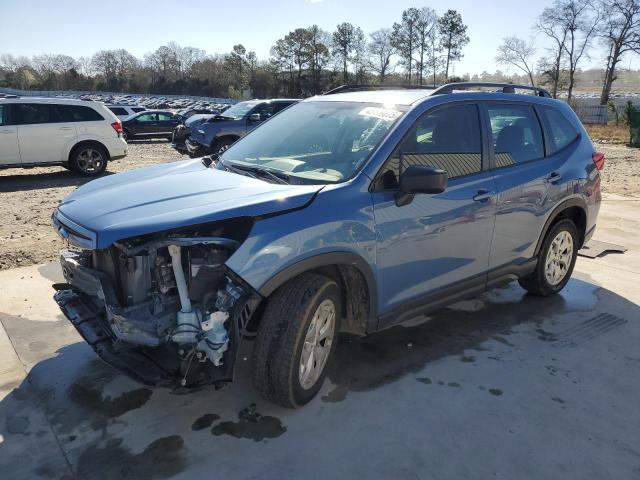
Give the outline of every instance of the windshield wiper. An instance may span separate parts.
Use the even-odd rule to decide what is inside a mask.
[[[259,179],[258,176],[247,170],[242,169],[235,167],[223,162],[222,164],[225,169],[225,170],[238,174],[246,176],[253,178]]]
[[[277,174],[268,169],[260,167],[246,167],[254,172],[259,174],[268,176],[279,183],[284,184],[289,184],[289,176],[285,174]]]

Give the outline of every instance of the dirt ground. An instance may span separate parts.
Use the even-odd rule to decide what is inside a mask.
[[[0,200],[4,214],[0,226],[0,270],[50,261],[56,258],[60,249],[65,245],[52,228],[50,217],[55,206],[70,192],[88,180],[80,177],[60,167],[44,167],[29,169],[12,169],[0,170]],[[603,192],[640,197],[640,150],[629,148],[623,145],[597,144],[597,148],[606,154],[606,164],[603,177]],[[184,159],[164,140],[131,142],[128,156],[124,159],[112,163],[107,167],[110,174],[160,163]]]

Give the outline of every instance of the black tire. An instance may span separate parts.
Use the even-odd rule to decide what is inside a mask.
[[[229,148],[237,140],[229,138],[225,138],[214,141],[211,147],[211,154],[221,154]]]
[[[319,274],[308,272],[301,275],[281,286],[269,299],[259,326],[252,359],[252,372],[254,387],[267,399],[288,408],[297,408],[309,402],[319,391],[326,375],[327,367],[330,363],[335,351],[340,324],[341,300],[340,290],[335,282]],[[332,301],[335,309],[335,320],[332,340],[328,356],[320,374],[313,384],[305,389],[301,384],[299,372],[303,345],[315,312],[325,300]]]
[[[548,232],[541,247],[535,271],[529,275],[518,280],[521,287],[534,295],[543,296],[548,296],[560,292],[570,279],[574,268],[577,257],[579,234],[574,222],[568,219],[563,219],[554,225]],[[554,239],[564,230],[571,235],[573,246],[572,256],[569,267],[561,281],[555,285],[549,282],[545,273],[546,261],[548,253]]]
[[[72,171],[84,176],[94,176],[99,175],[105,171],[109,157],[107,151],[103,146],[93,143],[91,143],[75,146],[70,156],[70,166]],[[87,163],[87,155],[91,157],[92,161]]]

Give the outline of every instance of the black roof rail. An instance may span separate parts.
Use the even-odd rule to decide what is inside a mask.
[[[321,94],[326,95],[366,90],[382,90],[405,89],[419,89],[432,90],[435,88],[431,86],[421,85],[393,84],[377,84],[373,85],[341,85]]]
[[[515,89],[524,90],[529,90],[534,91],[537,96],[546,97],[551,97],[548,91],[542,88],[528,85],[521,85],[502,83],[480,82],[460,82],[458,83],[451,83],[443,85],[432,92],[432,95],[444,94],[448,94],[452,93],[456,90],[463,90],[475,87],[492,87],[497,89],[501,89],[502,93],[515,93]]]

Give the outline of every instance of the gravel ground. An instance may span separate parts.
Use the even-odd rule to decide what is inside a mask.
[[[30,169],[12,169],[0,170],[0,200],[4,210],[3,220],[0,226],[0,270],[50,261],[56,258],[63,244],[51,225],[50,216],[53,209],[69,192],[88,181],[60,167],[43,167]],[[640,150],[630,148],[620,145],[597,144],[597,148],[606,154],[606,163],[603,179],[603,192],[640,197]],[[107,173],[115,173],[131,169],[185,158],[175,152],[165,140],[131,142],[128,156],[124,159],[109,164]]]

